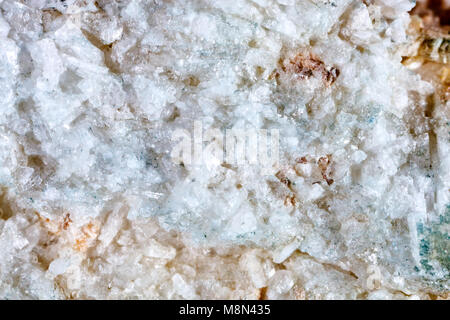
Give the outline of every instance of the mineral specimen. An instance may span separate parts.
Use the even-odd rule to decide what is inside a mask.
[[[415,3],[409,0],[116,0],[0,0],[0,298],[105,299],[186,299],[203,298],[242,299],[426,299],[447,297],[450,289],[450,136],[450,111],[448,99],[448,36],[425,33],[422,19],[408,15]],[[436,79],[427,78],[426,74],[441,75]]]

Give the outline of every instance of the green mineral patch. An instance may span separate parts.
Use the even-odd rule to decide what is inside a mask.
[[[440,271],[439,274],[444,274],[443,279],[450,279],[450,236],[448,232],[450,224],[450,205],[449,203],[444,211],[444,214],[439,217],[439,221],[432,223],[428,226],[426,226],[422,223],[418,224],[418,233],[420,241],[420,269],[429,275],[434,276]],[[441,270],[437,270],[436,266],[436,261],[439,265]]]

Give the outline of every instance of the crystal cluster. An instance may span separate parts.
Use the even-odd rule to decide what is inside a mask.
[[[0,0],[0,298],[112,299],[119,298],[157,299],[231,298],[304,299],[390,299],[444,297],[450,289],[450,218],[449,103],[434,92],[434,86],[401,64],[416,39],[408,32],[414,1],[404,0],[169,0],[65,0]],[[259,166],[206,160],[201,163],[180,163],[173,160],[174,132],[181,129],[191,132],[195,121],[201,121],[204,130],[279,130],[279,160],[262,171]]]

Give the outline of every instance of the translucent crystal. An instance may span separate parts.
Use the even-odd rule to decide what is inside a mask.
[[[0,298],[265,298],[329,299],[350,298],[429,298],[428,294],[439,295],[449,291],[449,248],[450,182],[448,102],[433,96],[433,86],[402,65],[402,53],[414,40],[407,30],[414,1],[291,0],[117,1],[38,1],[0,0]],[[202,123],[201,135],[213,128],[224,134],[226,130],[279,130],[279,159],[266,166],[225,162],[206,153],[200,163],[177,163],[170,154],[178,144],[172,136],[179,129],[194,135],[196,121]],[[197,147],[221,146],[219,138],[191,145],[193,153]]]

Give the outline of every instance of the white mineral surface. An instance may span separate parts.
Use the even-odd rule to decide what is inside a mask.
[[[450,105],[434,96],[433,86],[402,65],[402,51],[412,40],[407,31],[414,1],[404,0],[97,0],[0,0],[0,299],[162,299],[220,298],[225,299],[426,299],[447,294],[450,289],[450,138]],[[206,129],[279,130],[279,160],[267,165],[231,163],[207,156],[200,163],[177,163],[172,156],[174,131],[182,129],[192,133],[196,121]],[[204,144],[220,146],[220,138]]]

